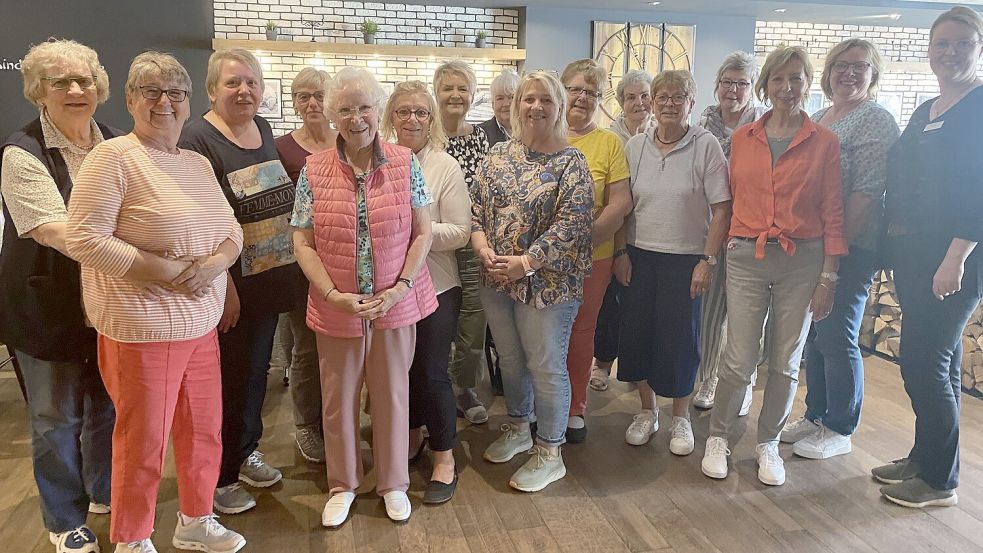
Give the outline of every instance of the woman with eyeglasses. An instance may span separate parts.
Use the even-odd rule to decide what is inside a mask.
[[[83,161],[96,145],[122,133],[93,119],[96,108],[109,97],[108,77],[93,49],[71,40],[56,40],[33,46],[21,62],[25,98],[40,110],[38,116],[3,142],[0,187],[5,222],[0,270],[0,339],[20,365],[32,434],[32,459],[43,521],[56,552],[88,553],[99,550],[96,536],[86,523],[87,513],[104,514],[109,511],[110,494],[111,440],[115,413],[97,368],[95,331],[86,322],[82,307],[79,267],[65,248],[67,201]]]
[[[710,131],[719,141],[725,156],[730,157],[732,135],[737,128],[757,120],[765,111],[764,107],[755,104],[751,87],[757,75],[757,65],[752,55],[741,51],[735,51],[725,57],[716,74],[715,95],[719,104],[707,106],[701,116],[697,125]],[[701,302],[700,361],[697,380],[702,383],[693,398],[693,405],[700,409],[710,409],[714,406],[715,391],[718,380],[717,371],[724,342],[727,313],[725,292],[726,268],[725,252],[722,251],[711,277],[711,285]],[[753,384],[756,376],[752,374],[752,383],[747,387],[739,416],[744,416],[749,413],[753,397]]]
[[[687,123],[696,98],[696,84],[689,70],[669,70],[658,73],[651,84],[652,109],[658,125],[630,139],[626,147],[631,177],[632,210],[624,227],[616,234],[615,275],[624,287],[618,374],[619,381],[637,383],[641,408],[626,430],[625,441],[632,445],[645,445],[660,426],[656,396],[672,398],[669,450],[676,455],[689,455],[695,447],[689,412],[689,397],[693,391],[699,359],[700,298],[711,286],[711,276],[728,229],[731,198],[727,163],[718,141],[704,128]]]
[[[321,415],[322,410],[320,384],[315,338],[313,332],[306,326],[306,300],[297,308],[285,314],[286,326],[281,326],[281,332],[289,336],[288,342],[291,347],[286,356],[289,362],[290,388],[294,408],[295,440],[301,455],[308,461],[322,464],[325,460],[325,456]],[[337,131],[331,129],[327,117],[324,113],[325,89],[330,78],[327,72],[306,66],[295,76],[291,85],[291,94],[294,110],[302,118],[302,126],[275,139],[277,153],[291,181],[296,184],[308,156],[335,147],[337,138]],[[303,285],[305,289],[308,284],[304,278]]]
[[[462,171],[456,160],[444,151],[447,141],[435,102],[422,81],[408,81],[397,85],[390,96],[383,116],[382,135],[413,151],[420,163],[433,202],[427,206],[432,226],[432,245],[426,261],[437,296],[438,309],[417,323],[415,351],[409,374],[409,419],[410,437],[408,454],[412,462],[419,458],[425,444],[421,434],[422,427],[426,425],[429,435],[427,441],[433,454],[433,471],[423,498],[424,503],[434,504],[446,502],[453,497],[457,482],[453,449],[457,438],[455,399],[448,371],[449,353],[455,333],[462,295],[455,252],[468,242],[470,234],[470,200]]]
[[[806,411],[804,415],[787,423],[781,433],[781,442],[794,443],[793,450],[797,456],[815,459],[823,459],[852,452],[851,436],[859,425],[864,389],[864,367],[858,340],[862,317],[878,260],[876,255],[884,195],[887,184],[887,154],[900,132],[893,116],[873,99],[882,69],[881,57],[873,43],[863,39],[848,39],[832,47],[826,59],[820,86],[833,105],[812,114],[812,120],[836,133],[840,143],[844,213],[844,233],[849,246],[849,254],[840,259],[832,310],[827,318],[813,324],[806,343],[807,372]]]
[[[486,320],[478,293],[480,264],[470,244],[457,251],[458,268],[462,287],[462,302],[450,367],[450,373],[457,397],[458,412],[471,424],[482,424],[488,421],[487,410],[477,395],[475,389],[480,377],[481,361],[486,331]],[[471,191],[476,181],[476,171],[489,150],[489,139],[481,126],[468,123],[466,117],[477,89],[477,79],[473,70],[467,63],[456,60],[442,63],[434,72],[433,88],[445,133],[449,137],[446,152],[457,160],[464,172],[466,184]]]
[[[133,59],[124,89],[134,128],[130,134],[100,143],[87,157],[75,180],[67,222],[66,244],[69,252],[82,265],[82,288],[86,312],[98,333],[99,369],[118,413],[113,437],[112,506],[110,536],[118,553],[156,553],[152,539],[157,497],[171,430],[177,474],[179,511],[171,545],[178,549],[233,553],[245,546],[245,538],[221,525],[213,513],[213,499],[221,463],[222,383],[216,327],[224,309],[227,269],[236,261],[242,247],[243,232],[221,191],[209,162],[198,153],[177,147],[182,128],[190,114],[191,79],[183,66],[170,55],[147,51]]]
[[[282,480],[281,472],[266,463],[257,448],[263,433],[262,409],[266,396],[267,376],[279,314],[304,308],[307,287],[291,248],[289,219],[294,199],[294,185],[279,158],[270,125],[258,112],[264,88],[262,68],[255,55],[244,49],[217,50],[209,59],[205,85],[211,107],[205,114],[190,121],[182,133],[181,147],[199,152],[209,160],[225,195],[243,228],[244,238],[243,254],[230,269],[223,316],[218,325],[221,352],[223,392],[222,466],[215,498],[216,510],[226,514],[238,514],[256,506],[255,497],[240,486],[240,481],[257,488],[267,488]]]
[[[801,356],[811,321],[826,318],[832,310],[839,257],[848,253],[843,231],[843,206],[839,141],[833,132],[811,121],[802,108],[814,74],[805,48],[780,46],[769,54],[754,87],[758,97],[774,106],[760,120],[736,129],[732,138],[730,187],[733,198],[733,210],[726,250],[727,336],[702,467],[703,474],[716,479],[727,478],[730,433],[759,360],[759,351],[766,315],[771,322],[767,362],[769,372],[757,428],[756,447],[759,481],[774,486],[785,483],[785,468],[778,449],[779,436],[788,419],[795,396]]]
[[[567,363],[571,386],[571,401],[566,434],[568,443],[579,443],[585,440],[587,432],[585,417],[587,405],[587,391],[591,374],[596,324],[605,292],[611,279],[614,254],[614,233],[621,228],[631,207],[631,196],[628,187],[629,171],[621,141],[614,132],[598,128],[595,118],[602,93],[601,88],[606,81],[606,73],[593,60],[585,59],[569,63],[560,77],[567,93],[566,123],[568,143],[584,154],[592,175],[595,204],[593,211],[592,242],[594,247],[591,273],[584,281],[583,301],[578,310],[570,338]]]
[[[359,427],[360,393],[364,382],[371,398],[373,456],[377,478],[376,491],[383,497],[387,514],[394,521],[406,521],[410,516],[408,460],[409,376],[416,345],[416,324],[439,309],[427,262],[433,231],[428,206],[433,202],[418,158],[410,148],[382,141],[377,133],[385,92],[368,70],[345,67],[328,83],[326,112],[339,132],[337,147],[310,156],[299,177],[292,219],[294,247],[301,266],[310,282],[307,321],[316,334],[320,365],[329,498],[322,513],[322,525],[333,528],[345,523],[363,476]]]
[[[983,156],[979,155],[983,134],[983,83],[976,71],[983,53],[983,17],[967,7],[954,7],[937,18],[931,27],[928,56],[931,69],[938,79],[941,95],[917,107],[903,133],[888,155],[887,228],[886,254],[893,272],[903,315],[900,351],[901,373],[916,416],[914,445],[904,458],[872,470],[874,478],[886,484],[880,491],[890,501],[908,507],[956,505],[959,480],[959,431],[960,377],[964,328],[983,295],[983,258],[977,245],[983,238],[983,181]]]

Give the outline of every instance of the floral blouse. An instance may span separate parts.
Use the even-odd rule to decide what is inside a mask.
[[[473,130],[471,134],[454,137],[450,137],[445,151],[457,160],[465,174],[465,182],[470,191],[473,187],[477,171],[489,150],[489,142],[484,129],[477,125],[473,125]]]
[[[543,308],[570,300],[582,300],[583,282],[591,267],[592,249],[592,211],[594,204],[592,177],[585,158],[579,150],[570,146],[550,155],[531,151],[519,141],[513,140],[495,145],[476,172],[476,186],[471,189],[472,205],[472,231],[484,233],[490,247],[499,255],[528,255],[544,265],[532,276],[504,284],[496,282],[482,269],[481,281],[484,286],[503,292],[520,302]]]

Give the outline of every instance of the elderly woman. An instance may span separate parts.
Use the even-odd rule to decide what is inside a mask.
[[[786,424],[780,441],[792,443],[794,454],[807,458],[824,459],[852,451],[851,436],[859,425],[864,387],[864,366],[858,342],[861,321],[874,272],[878,267],[877,244],[883,199],[887,183],[887,153],[899,136],[899,129],[892,115],[873,100],[882,68],[881,57],[873,43],[863,39],[848,39],[834,46],[827,55],[821,80],[822,89],[833,105],[812,115],[813,120],[837,134],[840,145],[845,237],[849,245],[849,254],[840,259],[833,309],[827,318],[814,324],[806,344],[806,356],[808,360],[806,406],[805,415]]]
[[[727,163],[718,142],[708,130],[687,123],[696,98],[696,83],[686,70],[669,70],[658,73],[651,85],[652,108],[658,126],[633,137],[627,145],[633,207],[626,224],[617,236],[616,275],[624,287],[618,377],[621,381],[637,383],[641,409],[625,432],[626,443],[643,446],[659,428],[656,395],[673,399],[669,450],[676,455],[689,455],[695,447],[688,406],[699,364],[700,297],[711,286],[711,276],[727,233],[731,211]]]
[[[264,83],[262,69],[257,59],[247,50],[233,49],[214,52],[209,59],[205,85],[211,107],[207,113],[190,121],[183,131],[180,146],[199,152],[208,159],[227,199],[243,229],[244,237],[243,255],[230,269],[224,312],[219,324],[223,389],[222,465],[215,497],[215,509],[226,514],[240,513],[256,506],[255,498],[240,486],[239,481],[261,488],[272,486],[282,478],[280,471],[266,464],[257,448],[263,432],[262,412],[278,314],[296,310],[305,304],[306,284],[294,257],[290,236],[289,218],[294,198],[294,186],[279,158],[269,123],[257,113],[262,97]]]
[[[610,373],[618,352],[620,332],[620,295],[623,291],[623,287],[613,276],[607,287],[597,319],[594,341],[594,365],[591,370],[589,386],[596,391],[608,390]],[[636,134],[645,132],[654,122],[650,94],[652,76],[641,70],[630,70],[621,79],[616,88],[616,98],[623,113],[608,127],[620,138],[623,147],[630,138]]]
[[[568,142],[585,156],[593,179],[594,197],[592,240],[594,247],[591,273],[585,280],[583,286],[583,300],[573,325],[567,358],[567,365],[571,386],[571,402],[566,437],[569,443],[580,443],[586,438],[587,428],[585,422],[588,385],[591,373],[596,325],[599,311],[612,274],[615,232],[621,228],[631,208],[631,194],[628,188],[629,171],[621,141],[614,132],[598,128],[595,121],[602,85],[606,80],[606,72],[592,60],[584,59],[569,63],[560,77],[567,93],[566,117]]]
[[[462,302],[450,367],[450,373],[457,397],[457,409],[471,424],[482,424],[488,421],[487,411],[475,392],[480,373],[481,359],[486,330],[486,321],[478,293],[480,264],[472,248],[468,245],[457,251],[458,268],[462,289]],[[449,61],[439,66],[434,73],[433,87],[444,130],[449,140],[446,152],[457,160],[465,175],[465,180],[469,190],[475,186],[476,172],[489,149],[488,139],[482,127],[470,124],[465,120],[478,85],[475,73],[467,63],[460,61]]]
[[[463,173],[455,159],[442,150],[448,144],[436,105],[424,82],[408,81],[397,85],[389,98],[383,118],[382,130],[384,136],[413,151],[422,166],[423,174],[433,201],[427,208],[431,219],[432,245],[426,260],[438,302],[437,310],[417,323],[415,352],[409,374],[409,402],[410,452],[416,459],[424,444],[420,430],[426,424],[429,434],[428,441],[434,458],[433,471],[424,496],[424,503],[444,503],[452,498],[457,484],[453,448],[456,441],[456,405],[448,370],[450,347],[454,337],[461,300],[461,288],[454,251],[466,244],[470,235],[470,200]]]
[[[573,322],[583,297],[583,283],[591,265],[591,215],[595,204],[590,173],[583,154],[566,143],[566,100],[561,81],[547,72],[533,72],[522,77],[511,108],[514,139],[496,146],[479,168],[477,185],[471,189],[473,222],[472,243],[482,263],[480,294],[499,351],[509,423],[502,425],[503,434],[485,450],[484,459],[494,463],[506,463],[516,455],[531,449],[532,457],[512,475],[509,485],[521,491],[537,492],[567,474],[561,455],[570,403],[570,381],[566,366],[568,344]],[[538,421],[534,445],[530,422]]]
[[[707,107],[701,116],[698,125],[710,131],[718,140],[726,157],[730,158],[732,134],[737,128],[757,120],[765,110],[754,104],[751,86],[757,76],[757,65],[752,55],[740,50],[727,55],[717,72],[715,84],[715,93],[718,103]],[[693,399],[693,405],[700,409],[710,409],[714,406],[715,391],[718,380],[717,371],[723,344],[727,311],[725,290],[726,274],[726,261],[722,254],[712,274],[710,289],[702,298],[700,344],[701,359],[698,374],[701,385]],[[747,387],[739,416],[747,415],[750,410],[755,372],[752,376],[752,383]]]
[[[321,426],[321,390],[314,333],[306,326],[306,301],[301,306],[285,314],[292,350],[289,355],[290,363],[290,389],[294,407],[295,441],[302,456],[309,461],[322,464],[325,460],[323,433]],[[330,78],[327,72],[306,66],[295,77],[290,88],[294,110],[302,120],[302,125],[297,129],[275,139],[277,153],[292,182],[296,183],[308,156],[336,146],[337,132],[331,128],[324,112],[325,90]]]
[[[0,266],[0,339],[16,358],[21,369],[31,425],[34,475],[39,493],[43,521],[57,552],[87,553],[99,550],[95,534],[86,525],[87,511],[106,514],[110,497],[110,448],[114,417],[113,407],[100,378],[96,358],[96,334],[85,322],[81,300],[79,265],[69,258],[65,243],[66,203],[83,160],[94,146],[121,133],[92,119],[98,105],[109,97],[109,82],[95,51],[75,41],[59,40],[35,45],[22,60],[25,98],[41,110],[39,116],[4,141],[0,179],[5,226]]]
[[[702,467],[704,474],[718,479],[727,477],[728,439],[757,363],[766,313],[773,322],[767,358],[769,374],[757,430],[758,479],[768,485],[782,485],[785,480],[784,463],[779,455],[778,440],[790,412],[797,385],[799,364],[810,322],[830,315],[836,284],[838,259],[848,251],[843,233],[843,210],[839,144],[835,133],[813,123],[802,109],[814,72],[807,52],[800,46],[782,47],[770,52],[754,88],[759,99],[768,101],[774,107],[756,122],[739,128],[733,135],[731,159],[731,186],[733,213],[727,247],[727,339]]]
[[[484,130],[490,147],[500,142],[509,140],[512,134],[511,119],[511,106],[519,79],[518,73],[511,69],[505,69],[496,77],[492,81],[490,88],[492,99],[493,117],[477,126]]]
[[[964,327],[983,296],[983,258],[976,244],[983,239],[980,211],[983,207],[983,157],[978,153],[983,134],[983,83],[976,70],[983,54],[983,20],[974,10],[957,6],[939,16],[931,27],[928,56],[942,95],[916,108],[903,134],[889,153],[886,221],[888,233],[887,249],[903,313],[900,358],[901,373],[916,416],[914,444],[906,458],[872,470],[875,479],[888,484],[880,490],[889,501],[908,507],[956,505],[959,473],[959,425],[961,344]]]
[[[221,459],[221,377],[216,327],[223,312],[227,270],[240,254],[243,232],[220,191],[208,161],[199,154],[176,147],[183,127],[190,113],[191,80],[183,66],[169,55],[149,51],[134,58],[125,86],[127,108],[135,121],[132,133],[99,144],[87,157],[75,181],[67,224],[66,243],[70,254],[81,263],[85,311],[98,332],[99,369],[118,413],[113,443],[111,540],[118,543],[116,552],[156,552],[149,538],[154,530],[155,506],[169,438],[172,428],[180,510],[172,542],[176,549],[237,552],[246,544],[242,536],[217,523],[212,504]]]
[[[338,147],[310,156],[299,178],[292,220],[294,244],[300,264],[310,282],[307,323],[316,333],[320,367],[328,483],[331,495],[322,512],[322,525],[333,528],[345,523],[362,478],[358,411],[363,381],[372,399],[370,410],[373,423],[373,454],[377,476],[376,492],[383,496],[387,514],[395,522],[410,518],[407,432],[409,375],[416,341],[416,324],[439,308],[426,262],[432,234],[428,205],[432,202],[419,161],[409,148],[383,142],[378,138],[379,111],[386,94],[368,71],[348,67],[339,71],[328,86],[326,110],[339,132]]]

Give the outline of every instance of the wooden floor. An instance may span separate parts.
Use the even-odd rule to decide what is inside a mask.
[[[816,552],[839,551],[892,552],[983,551],[983,401],[963,395],[962,481],[959,507],[918,511],[901,508],[881,500],[868,468],[907,454],[914,420],[895,365],[868,357],[864,419],[850,455],[820,462],[793,457],[790,446],[782,445],[789,481],[782,487],[767,487],[757,481],[753,437],[757,406],[738,428],[741,439],[733,449],[733,469],[726,481],[712,481],[701,474],[699,466],[710,414],[694,411],[697,452],[682,459],[669,454],[667,431],[660,431],[646,447],[627,446],[622,435],[639,403],[629,386],[616,382],[607,393],[592,393],[587,443],[563,447],[568,476],[537,495],[515,492],[507,486],[508,477],[525,459],[494,466],[481,459],[482,450],[496,437],[505,412],[501,397],[495,400],[489,425],[462,428],[457,456],[461,472],[458,494],[450,504],[431,508],[418,503],[430,466],[425,462],[411,469],[414,514],[408,524],[393,525],[373,491],[374,479],[370,471],[350,521],[338,530],[322,529],[319,516],[327,495],[324,468],[304,462],[293,446],[290,398],[276,371],[271,376],[265,419],[267,424],[262,448],[267,460],[284,471],[283,483],[257,492],[258,508],[244,514],[222,517],[222,522],[247,536],[246,552],[317,552],[556,552]],[[28,427],[16,383],[8,369],[0,377],[0,552],[49,552],[53,550],[43,529],[32,475]],[[169,550],[177,503],[173,466],[169,464],[161,489],[155,542],[162,553]],[[108,517],[90,516],[90,522],[108,552]],[[802,387],[793,416],[801,414]],[[761,382],[755,402],[760,405]],[[663,429],[669,425],[664,409]]]

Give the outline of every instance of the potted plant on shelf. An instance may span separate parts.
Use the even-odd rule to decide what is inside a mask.
[[[274,41],[278,40],[278,25],[275,21],[269,20],[266,21],[265,30],[267,40]]]
[[[363,33],[363,39],[365,44],[375,44],[375,36],[378,32],[379,27],[377,23],[369,19],[365,19],[359,26],[359,30]]]
[[[476,33],[475,44],[475,48],[485,48],[485,42],[487,35],[487,31],[479,31]]]

